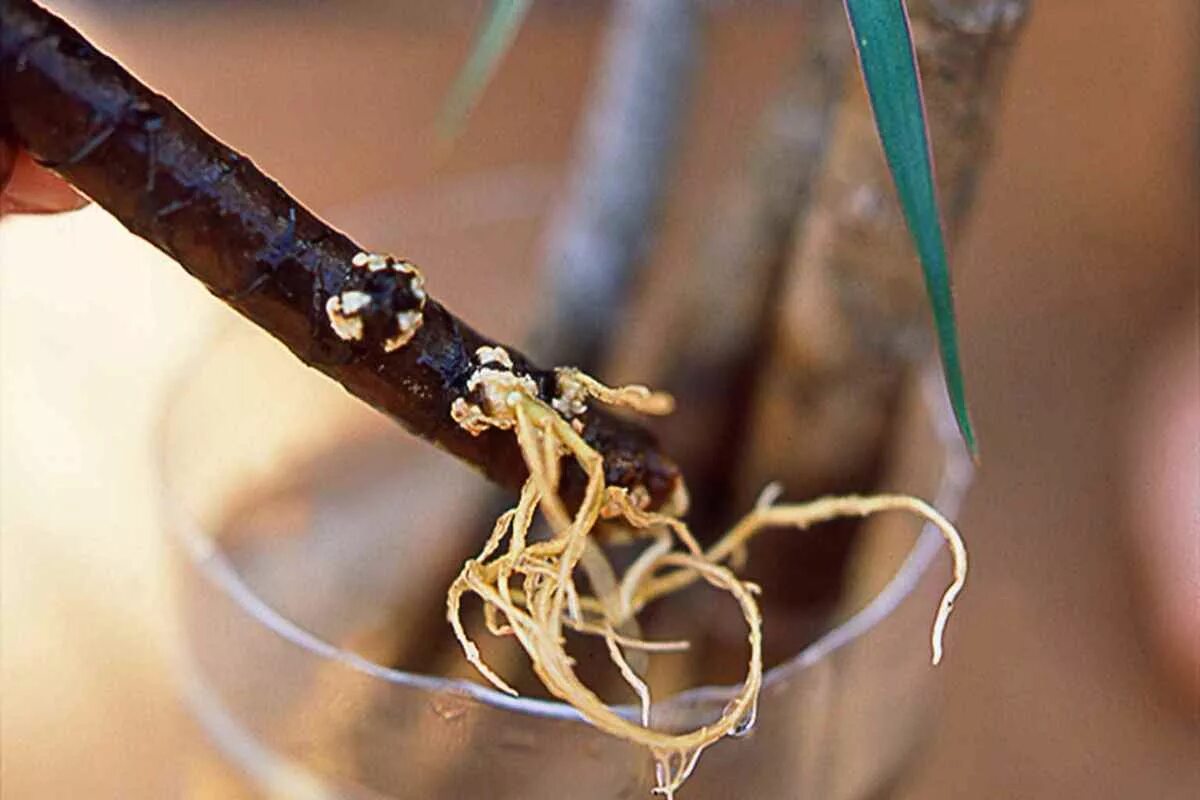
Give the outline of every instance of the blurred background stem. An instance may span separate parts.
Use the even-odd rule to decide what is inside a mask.
[[[627,293],[644,258],[677,144],[699,45],[701,11],[693,0],[617,0],[613,5],[598,69],[576,146],[576,154],[563,204],[550,226],[542,265],[547,297],[530,347],[555,364],[571,363],[593,371],[600,362],[619,322]]]
[[[889,420],[905,375],[928,358],[933,346],[924,291],[874,128],[871,110],[857,69],[846,68],[830,141],[810,202],[795,225],[791,258],[782,280],[747,419],[746,443],[735,470],[738,483],[731,499],[735,506],[749,502],[765,482],[780,479],[793,499],[867,484],[885,446]],[[995,127],[996,102],[1015,38],[1028,6],[1027,0],[917,0],[909,5],[938,172],[938,186],[951,242],[962,229]]]

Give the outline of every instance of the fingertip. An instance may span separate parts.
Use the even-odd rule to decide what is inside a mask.
[[[72,188],[65,180],[39,165],[25,152],[14,153],[11,145],[4,145],[0,150],[0,214],[20,213],[25,214],[48,214],[75,210],[87,205],[88,200]]]

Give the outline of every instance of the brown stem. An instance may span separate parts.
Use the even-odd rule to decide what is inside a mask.
[[[697,517],[723,523],[733,471],[730,461],[740,450],[752,398],[753,375],[766,345],[780,284],[791,251],[792,233],[804,215],[828,143],[843,76],[852,59],[852,47],[847,36],[844,12],[837,3],[812,3],[807,13],[802,57],[758,123],[745,165],[734,175],[713,213],[712,233],[704,241],[686,292],[679,292],[682,304],[670,328],[669,359],[656,383],[689,401],[664,423],[664,435],[688,475]]]
[[[361,340],[342,340],[327,319],[326,302],[348,290],[368,290],[390,313],[417,307],[421,293],[403,272],[372,273],[351,263],[362,248],[315,217],[246,159],[210,136],[167,99],[146,87],[64,22],[29,0],[4,0],[0,5],[0,132],[59,173],[140,236],[168,254],[221,299],[281,341],[302,360],[333,378],[355,395],[479,469],[498,483],[516,488],[527,474],[513,436],[494,429],[473,437],[450,418],[450,405],[465,394],[477,347],[496,344],[476,332],[431,298],[424,302],[422,324],[408,343],[388,353],[382,343],[396,331],[368,312]],[[675,489],[679,472],[645,430],[601,412],[591,410],[583,418],[586,440],[604,455],[608,482],[621,486],[644,485],[659,503]],[[545,400],[555,392],[553,374],[535,367],[510,347],[516,371],[533,376]]]

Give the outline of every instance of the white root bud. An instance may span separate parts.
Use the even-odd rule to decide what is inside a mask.
[[[382,254],[359,252],[350,260],[353,270],[364,270],[369,274],[353,273],[348,281],[354,288],[345,289],[325,302],[326,316],[334,333],[344,341],[362,341],[370,335],[379,337],[384,351],[390,353],[408,344],[423,324],[423,312],[428,298],[423,274],[410,262]],[[417,308],[403,308],[411,303],[409,296],[417,301]]]

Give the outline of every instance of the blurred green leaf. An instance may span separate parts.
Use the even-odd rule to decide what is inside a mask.
[[[977,454],[977,443],[968,413],[956,331],[955,314],[944,237],[936,195],[932,157],[916,59],[907,12],[903,0],[846,0],[848,17],[879,134],[907,224],[922,265],[927,293],[932,307],[944,374],[956,420],[971,454]]]
[[[532,4],[532,0],[494,0],[487,19],[477,37],[469,59],[460,72],[450,92],[440,115],[438,126],[439,134],[446,139],[452,139],[457,136],[470,112],[479,100],[504,56],[510,48]]]

